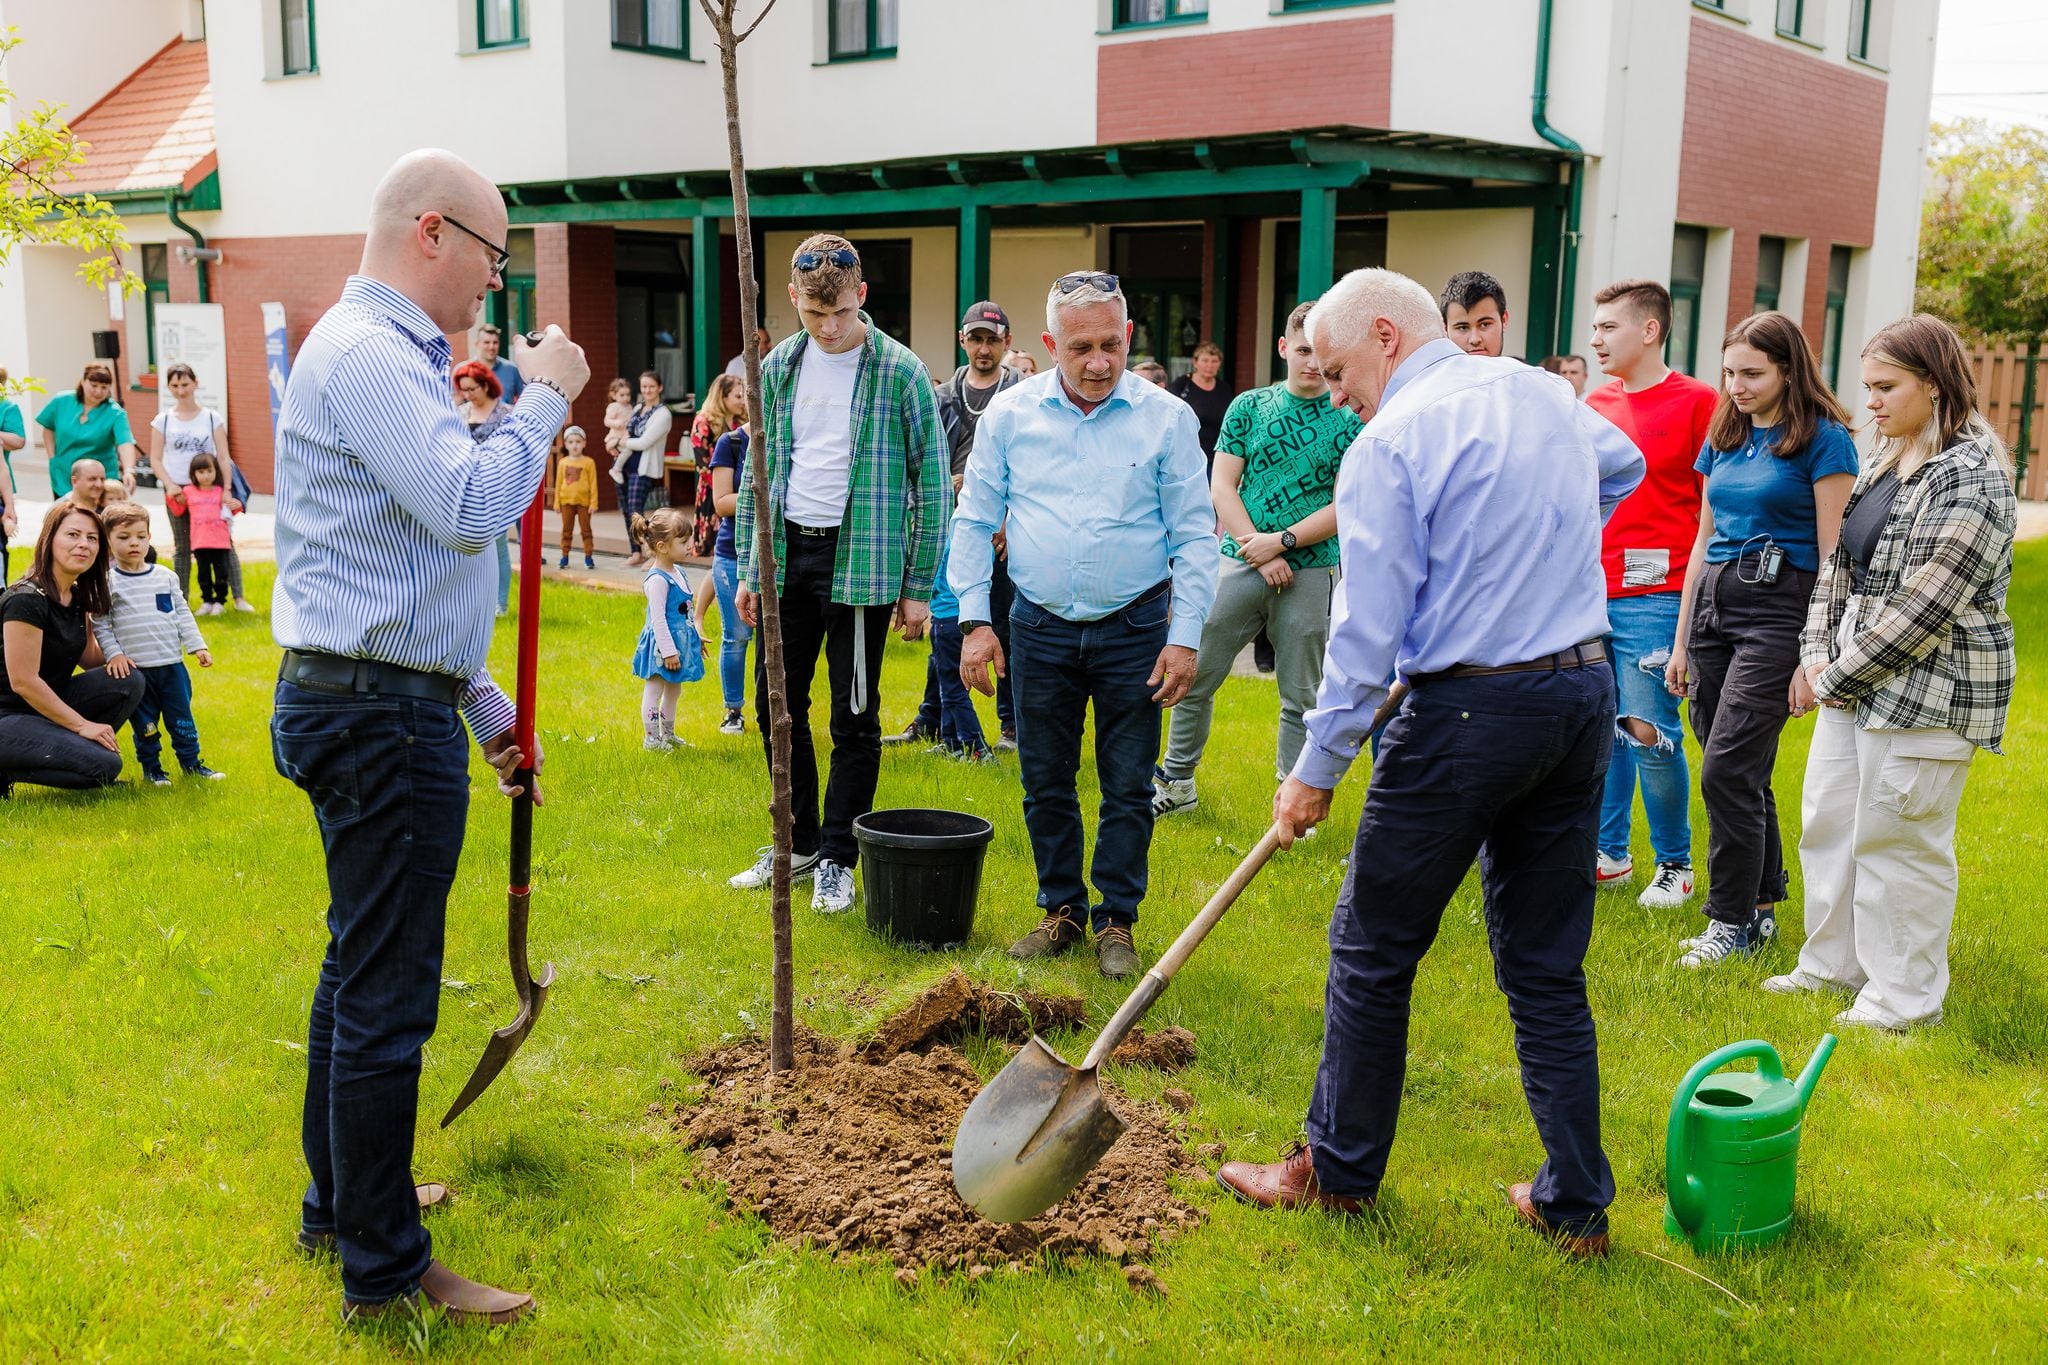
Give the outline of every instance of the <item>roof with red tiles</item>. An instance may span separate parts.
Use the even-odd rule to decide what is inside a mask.
[[[64,190],[99,193],[174,188],[190,190],[216,166],[214,122],[206,42],[174,40],[70,124],[73,133],[87,145],[85,163]]]

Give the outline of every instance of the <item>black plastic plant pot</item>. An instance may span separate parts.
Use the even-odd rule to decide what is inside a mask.
[[[934,809],[897,809],[872,812],[857,818],[853,828],[861,850],[863,888],[868,928],[884,937],[928,948],[950,947],[967,941],[972,931],[986,851],[994,832],[989,821],[967,813]]]

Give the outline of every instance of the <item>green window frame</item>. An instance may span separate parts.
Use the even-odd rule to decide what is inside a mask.
[[[689,0],[612,0],[612,48],[683,59],[689,59]]]
[[[1850,7],[1848,52],[1851,58],[1864,62],[1870,62],[1871,38],[1875,0],[1851,0]]]
[[[888,58],[897,56],[899,0],[826,0],[828,16],[828,59],[833,62]]]
[[[1673,307],[1670,366],[1681,373],[1695,374],[1698,354],[1701,300],[1709,235],[1704,227],[1678,225],[1674,232],[1670,285]]]
[[[171,302],[171,295],[168,264],[169,248],[164,244],[145,243],[140,246],[141,271],[145,285],[144,304],[146,339],[145,350],[148,374],[157,371],[155,320],[157,306]]]
[[[1830,248],[1822,333],[1822,361],[1823,379],[1832,389],[1837,383],[1852,255],[1850,247],[1837,245]]]
[[[1310,12],[1320,10],[1351,7],[1368,4],[1388,3],[1390,0],[1281,0],[1280,13]]]
[[[521,45],[528,41],[524,25],[524,0],[477,0],[476,19],[476,37],[478,50]]]
[[[317,74],[318,69],[315,0],[280,0],[281,73],[286,76]]]
[[[1795,38],[1802,38],[1805,0],[1776,0],[1776,29],[1778,33]]]
[[[1776,310],[1780,307],[1787,240],[1782,237],[1765,235],[1760,237],[1756,278],[1753,296],[1753,310],[1759,312]]]
[[[1114,0],[1112,30],[1207,22],[1209,0]]]

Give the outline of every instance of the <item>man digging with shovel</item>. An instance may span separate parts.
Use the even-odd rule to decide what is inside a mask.
[[[532,1310],[533,1298],[465,1280],[434,1259],[411,1174],[422,1048],[436,1027],[446,904],[465,834],[469,781],[464,719],[510,796],[521,793],[512,774],[542,766],[538,743],[528,765],[515,740],[513,705],[483,669],[495,611],[496,571],[485,553],[535,497],[552,438],[589,375],[582,351],[557,330],[512,355],[526,382],[522,400],[492,439],[474,445],[450,401],[448,334],[468,332],[488,292],[502,288],[508,215],[497,188],[449,152],[422,150],[400,159],[375,190],[362,266],[304,342],[285,390],[278,429],[274,635],[284,651],[271,727],[277,768],[309,795],[322,836],[330,894],[328,943],[312,1005],[302,1141],[311,1177],[302,1205],[301,1247],[339,1252],[346,1317],[375,1315],[416,1303],[463,1321],[511,1323]]]

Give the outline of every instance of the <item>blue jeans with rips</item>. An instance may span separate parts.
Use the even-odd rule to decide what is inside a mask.
[[[183,661],[172,664],[137,668],[144,685],[142,698],[132,715],[131,728],[138,763],[149,777],[162,776],[161,745],[163,730],[169,730],[172,749],[186,773],[200,767],[201,757],[198,733],[191,706],[192,690],[189,673]]]
[[[1613,859],[1626,859],[1630,853],[1632,810],[1639,778],[1654,858],[1658,862],[1691,866],[1690,781],[1678,698],[1666,691],[1664,675],[1679,620],[1680,592],[1661,592],[1609,599],[1610,632],[1605,641],[1617,691],[1617,741],[1607,776],[1600,821],[1599,852]],[[1649,722],[1659,735],[1657,745],[1646,745],[1620,727],[1619,719],[1636,718]]]

